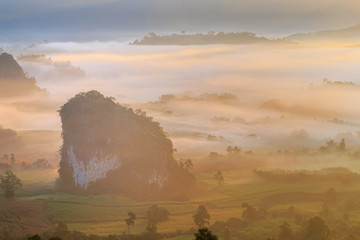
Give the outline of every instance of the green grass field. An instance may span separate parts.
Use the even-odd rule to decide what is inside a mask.
[[[158,224],[158,232],[173,232],[177,230],[186,230],[195,227],[192,217],[200,203],[205,205],[211,216],[210,222],[225,221],[231,217],[242,218],[242,203],[248,203],[258,207],[265,207],[270,210],[278,209],[283,211],[293,205],[300,212],[317,215],[321,210],[324,203],[320,200],[303,199],[295,194],[323,194],[330,188],[336,188],[338,196],[337,208],[341,208],[346,200],[352,198],[353,194],[360,188],[360,183],[354,182],[347,186],[341,185],[337,180],[326,182],[307,182],[297,183],[266,181],[256,176],[251,169],[240,169],[222,170],[224,178],[224,184],[220,187],[214,178],[215,171],[204,171],[195,173],[198,183],[202,186],[202,190],[195,194],[187,201],[146,201],[140,202],[121,195],[95,195],[85,196],[54,192],[53,185],[57,176],[56,171],[32,171],[22,172],[17,175],[23,179],[24,187],[19,194],[23,199],[36,199],[44,201],[46,214],[55,224],[61,222],[66,223],[71,230],[76,230],[92,234],[106,235],[115,233],[119,234],[128,231],[124,221],[129,211],[134,212],[137,217],[136,223],[131,229],[131,233],[140,233],[146,231],[147,222],[146,215],[148,208],[154,204],[167,208],[170,213],[169,220]],[[263,231],[271,232],[271,223],[263,223]],[[360,220],[360,210],[351,214],[353,220]],[[278,219],[272,224],[280,225],[282,220]],[[179,240],[186,238],[178,237],[172,239]],[[251,230],[256,232],[256,226]],[[277,201],[270,201],[273,197]],[[336,212],[336,208],[331,209]],[[265,199],[269,201],[264,203]]]

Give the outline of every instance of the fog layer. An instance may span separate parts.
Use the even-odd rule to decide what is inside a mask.
[[[91,42],[87,43],[44,43],[15,49],[10,46],[6,50],[18,57],[19,63],[29,75],[35,77],[39,86],[46,89],[49,93],[48,97],[16,98],[2,99],[0,122],[5,128],[20,129],[51,129],[60,130],[60,122],[57,111],[60,105],[77,93],[95,89],[107,96],[115,97],[119,103],[146,110],[155,120],[159,121],[169,135],[178,151],[187,151],[205,153],[211,150],[222,151],[229,145],[240,145],[247,148],[266,147],[276,148],[287,147],[319,147],[329,138],[335,138],[340,134],[347,133],[350,139],[348,144],[354,144],[359,141],[357,130],[360,118],[358,97],[359,93],[358,78],[360,72],[358,56],[360,49],[332,46],[317,47],[248,45],[244,46],[196,46],[178,47],[174,46],[162,47],[132,46],[116,42]]]

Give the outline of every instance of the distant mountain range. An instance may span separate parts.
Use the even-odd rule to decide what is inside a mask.
[[[328,42],[351,43],[360,43],[360,24],[357,24],[357,25],[345,28],[334,30],[327,30],[315,32],[304,33],[300,33],[294,34],[284,38],[286,40],[296,42]]]
[[[37,86],[35,77],[30,77],[24,72],[22,68],[18,63],[13,57],[12,55],[4,52],[0,54],[0,97],[5,97],[25,95],[33,93],[46,93],[46,91]]]
[[[315,32],[303,33],[298,33],[282,38],[276,39],[272,39],[261,36],[257,36],[256,34],[249,32],[234,32],[226,33],[222,32],[214,33],[216,32],[201,33],[187,34],[184,32],[180,34],[162,35],[158,35],[152,32],[145,36],[140,40],[136,40],[129,44],[136,45],[200,45],[223,44],[283,44],[306,43],[335,43],[356,44],[360,44],[360,24],[346,28],[334,30],[327,30]]]
[[[141,40],[136,40],[130,44],[137,45],[201,45],[224,44],[252,44],[263,43],[267,44],[282,43],[292,43],[285,39],[277,39],[273,40],[261,36],[257,36],[256,34],[248,32],[232,32],[228,33],[220,32],[217,33],[213,32],[209,32],[205,34],[201,33],[189,34],[181,33],[183,34],[177,34],[165,35],[161,36],[151,32]]]

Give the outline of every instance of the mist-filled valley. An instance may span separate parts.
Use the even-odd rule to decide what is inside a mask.
[[[261,42],[233,44],[132,44],[136,37],[121,41],[86,41],[78,42],[44,41],[20,43],[2,42],[0,48],[0,151],[1,187],[4,193],[0,200],[0,239],[174,239],[202,239],[247,240],[268,239],[291,240],[359,239],[360,213],[360,184],[360,101],[360,51],[354,35],[350,42],[340,38],[333,42],[311,39],[300,41],[308,35],[296,35],[273,42],[248,34]],[[217,33],[210,32],[201,36],[211,37]],[[182,34],[183,38],[198,36]]]
[[[13,53],[24,70],[30,76],[35,77],[39,87],[46,90],[46,97],[35,94],[28,96],[8,96],[1,99],[3,118],[1,122],[4,127],[20,130],[61,130],[61,125],[57,111],[62,104],[77,93],[94,90],[115,98],[117,102],[136,109],[141,109],[146,112],[162,125],[171,138],[180,155],[192,153],[203,155],[210,151],[224,151],[227,145],[239,145],[250,150],[265,148],[276,150],[283,148],[318,148],[330,138],[338,141],[345,136],[349,146],[358,145],[357,131],[359,122],[357,98],[360,89],[358,85],[357,48],[343,47],[305,47],[301,45],[286,46],[243,45],[239,46],[227,45],[193,46],[188,47],[174,46],[163,47],[135,46],[112,42],[108,43],[93,42],[91,43],[45,43],[21,48]]]

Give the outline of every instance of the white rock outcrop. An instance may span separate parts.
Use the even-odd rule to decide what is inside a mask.
[[[73,146],[70,146],[68,152],[68,159],[70,164],[73,168],[73,174],[75,185],[85,190],[87,189],[90,182],[96,182],[97,180],[105,178],[109,170],[115,169],[121,167],[121,165],[117,156],[104,156],[101,151],[97,151],[95,155],[90,158],[88,162],[81,161],[77,158],[73,150]],[[96,157],[100,155],[100,158]]]

